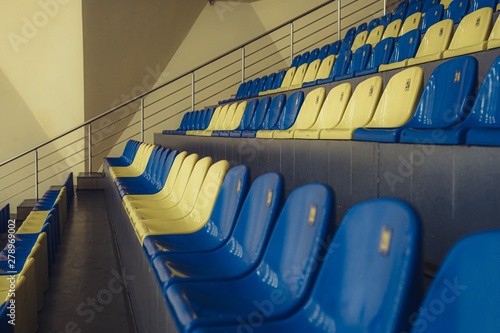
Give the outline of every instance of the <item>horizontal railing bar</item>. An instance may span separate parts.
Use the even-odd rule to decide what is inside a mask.
[[[254,50],[254,51],[247,54],[247,58],[267,48],[275,45],[279,42],[289,39],[290,35],[286,35],[270,43],[263,46],[258,49]],[[289,47],[289,42],[288,45]]]
[[[9,176],[14,174],[25,168],[30,167],[32,167],[34,163],[35,162],[31,162],[27,164],[26,164],[20,168],[10,172],[10,173],[7,174],[2,176],[1,178],[0,176],[0,180],[1,180],[8,177]]]
[[[86,148],[83,148],[76,152],[75,152],[72,154],[49,165],[44,168],[39,170],[39,173],[48,169],[53,166],[58,164],[75,155],[86,151]]]
[[[7,202],[13,198],[29,190],[32,190],[33,186],[31,186],[27,188],[16,193],[5,199],[1,201],[0,202],[2,203]]]
[[[164,96],[146,105],[145,104],[145,109],[146,108],[159,102],[179,92],[183,90],[191,87],[191,83],[188,84]]]
[[[88,137],[88,135],[84,135],[84,136],[64,146],[59,148],[56,150],[51,152],[44,156],[39,158],[39,161],[41,161],[46,158],[57,153],[73,144],[74,144],[79,141],[84,140]]]
[[[144,118],[147,119],[163,111],[168,108],[178,104],[185,101],[190,98],[190,95],[189,95],[184,98],[166,106],[163,108],[153,113],[146,117]]]
[[[110,123],[95,130],[93,130],[93,134],[97,133],[101,131],[110,126],[115,125],[115,124],[128,118],[133,116],[141,110],[138,109],[133,111],[132,111],[126,115],[117,119]]]
[[[0,189],[0,191],[3,191],[16,185],[20,182],[25,180],[34,176],[34,173],[32,173],[27,176],[23,178],[16,181],[16,182],[4,187]]]
[[[63,170],[60,170],[59,173],[61,173],[69,170],[73,168],[77,165],[84,163],[86,163],[88,160],[88,158],[84,158],[81,162],[78,162],[74,164]],[[55,174],[39,182],[39,184],[43,183],[44,182],[48,181],[48,180],[58,176],[60,174]]]

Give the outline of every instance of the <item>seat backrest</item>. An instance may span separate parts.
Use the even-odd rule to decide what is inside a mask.
[[[207,175],[208,170],[212,165],[212,157],[204,157],[196,162],[192,172],[186,185],[182,196],[178,203],[177,207],[182,211],[189,212],[193,210],[195,204],[202,187],[202,185]]]
[[[156,182],[155,184],[159,190],[163,187],[170,172],[174,162],[176,158],[179,153],[179,151],[175,150],[171,150],[164,162],[161,169],[157,171],[158,176],[156,178]]]
[[[398,37],[401,29],[402,21],[401,19],[397,19],[388,24],[384,32],[382,39],[383,40],[390,37],[394,38]]]
[[[358,49],[354,54],[351,60],[349,67],[347,71],[347,74],[353,74],[357,71],[359,71],[363,69],[365,69],[371,54],[371,50],[372,48],[370,44],[366,44]]]
[[[166,194],[168,194],[169,198],[174,202],[178,202],[181,198],[192,173],[194,168],[198,161],[198,154],[191,154],[183,159],[179,168],[180,168],[177,174],[173,173],[167,177],[167,180],[164,187],[162,191]]]
[[[379,43],[383,35],[385,28],[383,25],[380,25],[372,29],[366,41],[366,44],[370,44],[373,48],[377,43]]]
[[[304,100],[304,95],[303,91],[297,91],[288,97],[284,107],[276,124],[272,129],[275,130],[284,130],[290,128],[294,123]]]
[[[335,127],[340,121],[343,115],[350,98],[351,97],[352,87],[351,83],[346,82],[336,86],[330,90],[325,100],[315,123],[311,128],[314,129],[327,129]]]
[[[303,64],[297,68],[297,69],[290,85],[291,86],[295,86],[300,85],[304,82],[304,78],[306,73],[309,66],[308,62],[307,64]]]
[[[246,82],[244,82],[240,84],[235,95],[236,98],[243,98],[243,94],[246,87]]]
[[[410,328],[410,316],[417,311],[423,294],[422,245],[422,229],[417,215],[413,209],[405,203],[395,199],[384,198],[366,201],[352,207],[345,216],[336,233],[322,264],[306,308],[321,313],[336,320],[326,320],[322,328],[327,332],[407,332]]]
[[[281,87],[283,81],[285,76],[286,76],[287,71],[285,70],[279,71],[276,75],[271,89],[277,89]]]
[[[258,99],[251,100],[253,101],[248,102],[245,110],[237,129],[239,130],[243,130],[247,129],[251,122],[257,108],[258,103],[259,103]]]
[[[394,21],[399,19],[402,21],[404,21],[406,17],[406,9],[405,7],[401,7],[397,9],[396,10],[393,14],[392,17],[393,22]]]
[[[303,82],[311,82],[316,80],[317,74],[320,66],[322,62],[322,60],[318,58],[319,59],[317,59],[311,63],[309,65],[305,74],[303,78]]]
[[[297,188],[290,194],[279,216],[262,259],[253,274],[262,283],[272,285],[272,290],[279,290],[285,302],[275,305],[274,310],[278,313],[289,311],[298,305],[303,300],[310,288],[310,283],[317,274],[317,263],[326,250],[325,246],[330,230],[333,226],[335,202],[333,192],[328,186],[318,183],[312,183]]]
[[[227,127],[224,127],[224,130],[235,130],[239,125],[240,124],[246,109],[247,109],[248,101],[244,101],[240,103],[239,103],[235,111],[231,121]]]
[[[268,173],[259,177],[253,182],[239,214],[232,236],[228,241],[225,246],[230,253],[241,253],[241,268],[231,267],[232,271],[245,271],[254,267],[261,258],[276,221],[284,200],[284,179],[279,173]]]
[[[295,56],[292,60],[292,62],[290,66],[291,67],[297,67],[299,64],[301,60],[301,55],[299,55]]]
[[[432,7],[426,11],[425,16],[422,18],[420,28],[421,33],[425,33],[429,28],[430,27],[435,24],[442,20],[444,12],[444,6],[442,5],[437,5],[433,7]]]
[[[500,230],[492,230],[470,235],[455,244],[442,263],[427,292],[417,317],[414,322],[413,333],[424,332],[428,333],[449,332],[498,332],[500,325],[500,317],[497,311],[500,307],[500,262]]]
[[[366,31],[368,26],[369,25],[365,22],[363,22],[363,23],[359,25],[356,29],[356,33],[355,36],[356,36],[362,32]]]
[[[222,106],[218,106],[213,113],[210,122],[206,128],[206,130],[211,130],[215,129],[217,125],[222,112],[226,106],[226,105]]]
[[[304,64],[307,64],[311,53],[308,51],[304,52],[301,56],[300,61],[297,67],[299,67]]]
[[[342,44],[341,41],[337,41],[333,43],[330,46],[328,53],[328,55],[337,55],[339,53],[341,45]]]
[[[311,51],[309,56],[308,59],[307,63],[310,63],[318,59],[319,53],[320,53],[320,49],[318,48],[316,48]]]
[[[423,5],[421,10],[423,13],[427,13],[424,15],[427,15],[428,10],[435,6],[440,5],[440,0],[424,0],[423,3]],[[443,7],[443,12],[444,10],[444,5]]]
[[[474,45],[487,39],[489,34],[493,11],[490,7],[484,7],[486,8],[479,9],[465,16],[460,23],[453,37],[448,50],[453,50]]]
[[[327,79],[329,77],[336,59],[336,55],[329,55],[322,61],[317,73],[315,80],[323,79]],[[305,82],[309,82],[307,81],[305,80]]]
[[[423,69],[417,66],[408,68],[396,74],[391,78],[386,87],[372,119],[366,126],[373,128],[396,128],[402,126],[408,122],[414,113],[422,92],[423,84]]]
[[[253,97],[258,96],[259,92],[261,92],[267,81],[268,77],[269,76],[265,75],[264,76],[260,78],[259,84],[252,90],[250,97]]]
[[[352,45],[355,38],[356,32],[356,27],[351,27],[346,33],[343,40],[342,41],[339,51],[343,49],[350,49]]]
[[[445,19],[452,19],[456,25],[457,24],[460,23],[462,19],[467,13],[469,6],[469,0],[453,0],[450,4],[445,13],[444,16]]]
[[[500,128],[500,57],[497,57],[491,66],[482,83],[469,116],[465,120],[463,125],[466,127]]]
[[[469,10],[469,13],[471,13],[479,9],[487,7],[489,8],[496,9],[496,0],[472,0]]]
[[[430,27],[425,34],[420,44],[416,54],[415,58],[436,54],[443,52],[448,49],[449,43],[450,43],[454,25],[452,19],[447,19],[439,22]]]
[[[469,103],[474,97],[477,85],[478,65],[477,60],[471,56],[465,56],[452,59],[441,64],[433,71],[424,89],[415,113],[413,117],[408,124],[407,127],[426,129],[451,127],[459,122],[468,114],[470,106]]]
[[[256,78],[252,80],[252,83],[250,87],[246,93],[243,97],[246,98],[250,98],[252,95],[257,89],[260,84],[260,78]]]
[[[203,127],[205,116],[206,118],[207,110],[201,110],[199,111],[200,115],[195,124],[194,130],[199,130]]]
[[[418,30],[420,26],[420,24],[422,17],[422,13],[418,12],[406,18],[402,26],[400,31],[399,36],[402,36],[411,31],[416,29]]]
[[[373,49],[369,60],[366,67],[368,69],[378,68],[381,64],[385,64],[389,63],[394,47],[394,38],[390,37],[379,42]]]
[[[222,127],[222,125],[228,113],[229,107],[230,109],[230,104],[227,104],[223,106],[219,113],[218,117],[216,119],[212,120],[216,122],[214,124],[212,127],[212,122],[211,123],[208,129],[211,130],[220,130]],[[236,104],[238,103],[234,103],[232,104]]]
[[[184,114],[181,120],[180,124],[178,128],[178,130],[183,130],[185,129],[187,124],[189,120],[189,118],[190,112],[188,112]]]
[[[360,32],[355,38],[351,47],[351,51],[354,52],[362,46],[365,45],[366,41],[368,37],[368,31],[365,30],[365,31]]]
[[[378,76],[373,76],[359,83],[351,97],[340,122],[333,128],[338,129],[349,129],[363,127],[371,120],[380,98],[383,82],[382,77]]]
[[[380,18],[374,18],[376,19],[372,19],[368,24],[367,30],[370,34],[372,30],[376,27],[380,25]]]
[[[329,53],[330,49],[330,45],[328,44],[326,45],[324,45],[320,50],[317,59],[319,59],[321,62]],[[310,63],[312,63],[311,60]]]
[[[412,4],[408,6],[405,18],[407,18],[411,16],[416,13],[420,13],[422,8],[422,2],[413,2]]]
[[[216,128],[216,130],[224,130],[229,129],[231,123],[233,118],[235,115],[237,108],[238,110],[239,105],[245,103],[245,107],[246,105],[245,101],[241,103],[232,103],[229,107],[227,111],[223,121],[221,122],[220,127]]]
[[[269,130],[273,128],[276,124],[282,113],[286,100],[286,94],[281,94],[274,97],[271,102],[268,111],[267,111],[261,124],[257,130]]]
[[[192,111],[192,116],[190,120],[189,128],[187,129],[191,130],[195,130],[200,117],[200,112],[198,111]]]
[[[331,72],[330,77],[334,78],[338,76],[340,76],[346,74],[349,65],[351,60],[352,54],[351,50],[349,49],[345,49],[340,52],[340,53],[336,59]]]
[[[418,29],[413,30],[398,38],[390,59],[389,63],[393,63],[402,61],[414,57],[418,48],[420,39],[420,33]]]
[[[250,130],[257,130],[262,123],[268,111],[271,100],[271,98],[270,97],[266,97],[261,99],[258,103],[257,107],[251,120],[249,124],[245,129]]]
[[[280,88],[288,88],[291,84],[295,75],[296,71],[297,71],[297,67],[292,67],[287,70],[285,75],[282,81]]]
[[[253,82],[253,80],[248,80],[245,84],[245,85],[242,91],[241,97],[238,99],[246,98],[248,97],[252,88]]]
[[[488,40],[499,40],[500,38],[500,19],[497,17],[496,21],[493,27],[489,37]]]
[[[392,13],[387,13],[387,14],[380,18],[380,19],[379,23],[385,27],[387,27],[392,21]]]
[[[306,97],[301,107],[294,124],[290,129],[296,130],[307,129],[311,127],[315,123],[316,119],[325,99],[326,91],[325,87],[319,87],[309,92]]]
[[[183,151],[175,155],[175,157],[168,172],[165,172],[166,179],[163,183],[163,187],[161,191],[167,195],[171,192],[173,188],[182,166],[187,157],[187,152]],[[197,154],[193,154],[192,162],[186,162],[186,170],[187,168],[190,174],[194,165],[198,158]]]
[[[209,108],[208,110],[207,108],[207,112],[205,117],[204,122],[202,125],[201,130],[206,130],[204,129],[208,128],[208,127],[215,112],[215,108]]]
[[[276,73],[270,73],[272,74],[268,75],[267,79],[265,82],[264,86],[262,87],[261,92],[267,91],[268,90],[273,89],[272,86],[273,88],[274,81],[276,77]]]

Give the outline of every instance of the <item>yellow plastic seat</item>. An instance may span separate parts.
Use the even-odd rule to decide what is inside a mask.
[[[350,99],[345,111],[340,121],[335,127],[328,129],[322,129],[320,132],[320,139],[351,140],[355,129],[366,125],[371,119],[379,101],[382,91],[383,81],[381,76],[373,76],[359,83]]]
[[[387,26],[384,32],[382,39],[391,38],[389,37],[396,38],[399,36],[401,28],[402,22],[402,20],[400,19],[396,19],[398,20],[395,20],[389,24]]]
[[[478,52],[487,49],[487,40],[490,29],[493,11],[491,7],[485,7],[471,13],[464,17],[457,28],[447,51],[445,51],[443,57],[447,58]]]
[[[209,124],[205,130],[195,130],[187,131],[186,134],[187,135],[202,136],[205,131],[209,132],[213,131],[221,113],[223,106],[219,106],[215,109]]]
[[[322,61],[317,73],[316,78],[313,80],[309,81],[303,80],[306,82],[311,82],[316,80],[327,79],[330,75],[337,56],[335,55],[331,55],[329,56],[328,56]]]
[[[441,0],[440,3],[441,4],[444,6],[444,9],[447,9],[453,0]]]
[[[110,175],[114,178],[123,177],[137,177],[143,173],[146,168],[149,159],[154,149],[154,145],[147,144],[142,153],[138,151],[135,158],[133,162],[130,166],[122,167],[111,167],[109,170]]]
[[[381,40],[384,33],[385,27],[384,25],[380,25],[376,27],[370,32],[370,33],[366,41],[366,44],[368,44],[372,45],[372,48],[376,46],[380,40]]]
[[[186,183],[177,182],[174,189],[169,197],[166,200],[158,201],[154,208],[147,208],[135,209],[131,211],[129,216],[134,225],[145,219],[158,219],[163,218],[168,219],[170,218],[177,219],[187,215],[193,209],[194,204],[202,186],[203,182],[212,163],[212,159],[210,157],[206,157],[199,160],[194,167],[189,178]]]
[[[28,258],[25,262],[22,270],[19,274],[15,275],[18,280],[24,277],[25,279],[25,285],[27,298],[27,302],[23,305],[19,304],[16,305],[16,315],[18,310],[24,312],[27,321],[26,326],[27,332],[36,332],[38,328],[38,302],[39,293],[37,292],[36,281],[35,260],[32,258]],[[19,322],[16,320],[16,324]],[[16,330],[17,333],[17,327]]]
[[[298,114],[295,122],[292,127],[287,130],[273,131],[273,138],[284,139],[290,139],[294,138],[294,134],[296,130],[302,130],[310,128],[315,122],[325,99],[326,89],[322,87],[313,90],[308,93],[304,101]]]
[[[400,31],[399,36],[402,36],[407,33],[411,31],[419,28],[422,17],[422,13],[420,12],[416,12],[405,19]]]
[[[424,72],[422,68],[417,66],[406,69],[394,75],[390,80],[382,96],[372,119],[367,125],[361,127],[370,128],[395,128],[403,126],[410,120],[414,113],[422,92],[423,86],[423,76]]]
[[[223,120],[219,124],[217,128],[214,130],[224,130],[228,129],[230,125],[235,114],[239,104],[237,103],[231,103],[225,115]]]
[[[500,19],[497,18],[497,19],[489,37],[487,47],[489,49],[499,48],[500,46]]]
[[[246,101],[241,101],[243,102],[239,103],[230,122],[228,126],[223,129],[224,130],[233,130],[237,129],[240,124],[246,109],[248,102]]]
[[[127,211],[141,207],[142,208],[147,208],[147,205],[155,205],[157,201],[166,199],[172,191],[177,178],[186,173],[188,178],[198,158],[198,154],[192,154],[188,157],[186,152],[181,152],[176,157],[172,165],[162,190],[157,193],[149,195],[127,195],[123,197],[122,203]],[[180,171],[182,166],[182,172]]]
[[[301,82],[300,83],[292,84],[289,88],[289,90],[297,89],[301,88],[303,83],[315,81],[321,64],[322,64],[322,60],[320,59],[316,59],[308,65],[307,70]]]
[[[225,160],[221,160],[210,167],[202,185],[194,206],[188,215],[177,219],[171,219],[168,215],[158,219],[143,220],[136,225],[136,232],[139,239],[142,244],[145,237],[149,235],[166,234],[183,234],[192,233],[198,231],[208,222],[224,179],[229,167],[229,163]]]
[[[352,84],[347,82],[348,83],[343,83],[331,89],[326,98],[318,115],[316,122],[308,129],[297,129],[294,133],[294,138],[299,139],[319,139],[321,129],[327,129],[335,127],[340,121],[343,115],[352,93]]]
[[[304,80],[305,75],[308,69],[309,64],[305,63],[298,67],[295,72],[293,77],[292,80],[288,86],[281,85],[283,86],[275,91],[278,92],[282,92],[294,89],[300,88]]]
[[[232,105],[237,104],[235,103],[231,104],[227,104],[222,107],[216,119],[212,119],[215,121],[212,127],[212,120],[208,128],[207,129],[203,131],[199,131],[195,134],[198,136],[211,136],[212,132],[212,131],[220,129],[227,115],[229,110]]]
[[[39,233],[41,232],[43,225],[46,219],[50,212],[51,211],[31,211],[18,230],[18,233],[26,234]]]
[[[351,52],[353,53],[359,48],[365,44],[368,37],[368,31],[365,30],[365,31],[360,32],[355,38],[351,47]]]
[[[454,24],[452,19],[446,19],[433,25],[428,29],[423,38],[417,51],[415,58],[408,59],[407,65],[410,66],[418,64],[442,59],[444,52],[448,48],[453,30]]]
[[[287,70],[287,71],[284,77],[281,85],[280,88],[276,89],[272,89],[265,92],[264,91],[264,95],[266,95],[276,93],[280,91],[281,90],[286,91],[290,85],[291,85],[295,75],[297,68],[296,67],[292,67]]]

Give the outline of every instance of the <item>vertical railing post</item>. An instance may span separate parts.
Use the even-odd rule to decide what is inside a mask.
[[[39,176],[38,174],[39,168],[38,161],[39,163],[38,156],[38,149],[35,149],[35,188],[35,197],[38,202],[39,196]]]
[[[141,111],[141,142],[144,142],[144,126],[145,110],[144,101],[144,97],[141,98],[141,103],[140,107]]]
[[[291,64],[293,62],[294,52],[294,25],[292,22],[290,25],[290,60]]]
[[[339,0],[337,1],[338,9],[337,7],[338,19],[338,26],[337,24],[338,32],[338,39],[340,42],[341,38],[341,27],[342,29],[341,22],[341,1]]]
[[[242,84],[245,80],[245,76],[246,58],[246,54],[244,46],[242,49],[241,60],[241,66],[242,64],[241,71],[242,76],[241,80]]]
[[[92,125],[93,124],[89,123],[88,128],[88,165],[89,173],[92,173],[92,168],[93,170],[92,163],[92,144],[93,146],[92,139]]]
[[[387,0],[383,0],[383,7],[384,5],[383,11],[384,17],[387,13]]]

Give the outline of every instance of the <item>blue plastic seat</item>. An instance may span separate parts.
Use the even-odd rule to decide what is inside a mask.
[[[423,0],[423,3],[421,11],[424,13],[427,13],[431,8],[440,4],[440,0]]]
[[[265,75],[259,79],[259,82],[254,88],[251,92],[250,96],[249,97],[251,98],[256,97],[258,96],[260,92],[262,92],[265,85],[269,76]]]
[[[368,28],[368,23],[364,22],[363,23],[359,25],[356,29],[356,31],[355,36],[356,36],[360,33],[367,30]]]
[[[399,19],[403,21],[405,20],[406,14],[406,7],[398,7],[393,14],[391,19],[393,20],[390,22],[393,22]]]
[[[162,291],[174,283],[187,281],[218,280],[234,278],[238,278],[253,270],[260,260],[284,200],[284,181],[282,175],[271,173],[259,177],[253,182],[239,214],[233,233],[227,242],[221,247],[214,251],[201,253],[180,253],[170,252],[159,255],[151,262]]]
[[[270,130],[258,130],[256,137],[259,138],[271,138],[273,130],[285,130],[289,128],[294,124],[304,100],[304,91],[297,91],[288,97],[282,111],[274,125],[275,126],[270,127]]]
[[[355,72],[355,76],[361,76],[365,75],[374,74],[378,72],[379,65],[386,64],[390,61],[394,47],[394,38],[390,37],[379,42],[373,49],[371,53],[370,59],[369,59],[365,69]]]
[[[425,16],[422,19],[420,27],[421,34],[425,34],[429,27],[437,23],[442,20],[444,12],[444,6],[439,4],[430,8],[425,12]]]
[[[493,9],[495,12],[496,6],[496,0],[472,0],[471,4],[469,8],[469,13],[471,13],[477,10],[482,8],[489,7]]]
[[[266,91],[272,89],[274,82],[275,79],[277,74],[275,73],[270,73],[272,74],[268,75],[267,80],[266,80],[264,85],[259,93],[261,92],[265,92]]]
[[[337,76],[335,77],[335,81],[338,81],[354,77],[356,72],[360,71],[365,69],[369,60],[371,55],[372,47],[370,44],[366,44],[358,48],[352,57],[348,68],[346,74]]]
[[[236,220],[250,186],[249,169],[245,165],[240,165],[228,170],[212,211],[209,219],[203,228],[193,233],[187,234],[157,235],[146,236],[143,242],[143,248],[149,260],[153,260],[158,255],[168,252],[196,252],[211,251],[216,249],[223,245],[228,239],[232,232]]]
[[[418,49],[420,42],[420,37],[421,35],[419,29],[414,30],[410,31],[397,39],[390,60],[388,64],[379,66],[379,71],[388,70],[401,67],[394,67],[408,59],[414,58]]]
[[[166,301],[179,332],[188,332],[197,327],[216,324],[239,324],[238,318],[247,318],[249,314],[259,311],[255,304],[268,304],[270,298],[279,300],[265,317],[278,318],[291,314],[305,299],[317,274],[317,264],[326,251],[326,241],[333,224],[335,203],[332,189],[322,184],[315,183],[302,186],[294,190],[288,198],[279,216],[262,259],[256,268],[240,279],[225,281],[182,283],[173,284],[166,289]]]
[[[470,114],[464,122],[461,127],[468,131],[466,139],[466,144],[489,146],[500,146],[500,57],[497,57],[494,61],[485,78],[479,91],[475,102]]]
[[[204,121],[200,129],[201,130],[205,130],[209,125],[212,119],[212,117],[215,111],[215,108],[210,108],[206,110],[208,111],[207,112],[205,116]]]
[[[346,33],[343,40],[342,40],[339,51],[340,52],[344,50],[351,49],[356,33],[356,27],[351,27]]]
[[[380,25],[380,18],[374,18],[376,19],[372,19],[368,24],[367,31],[370,32],[376,27]]]
[[[255,138],[257,131],[262,130],[271,130],[277,123],[280,117],[286,103],[286,94],[281,94],[274,97],[271,102],[269,106],[268,110],[265,114],[259,127],[255,130],[247,130],[242,133],[242,137],[251,138]]]
[[[298,67],[301,60],[301,55],[296,55],[298,56],[295,56],[292,60],[291,66],[289,67]]]
[[[392,22],[392,13],[387,13],[387,14],[380,18],[380,19],[379,23],[385,27]]]
[[[414,14],[418,12],[421,12],[422,8],[422,2],[413,2],[412,4],[408,6],[405,16],[405,19]]]
[[[459,24],[464,16],[467,14],[469,6],[469,1],[467,0],[453,0],[450,4],[444,15],[444,19],[452,19],[455,24]]]
[[[345,74],[351,61],[352,53],[350,49],[342,49],[339,54],[332,68],[330,75],[327,79],[316,80],[316,85],[329,83],[334,82],[337,76],[341,76]]]
[[[329,55],[330,47],[330,45],[328,44],[326,45],[325,45],[320,49],[318,54],[317,59],[322,60]],[[312,62],[311,60],[310,63]]]
[[[271,97],[266,97],[261,99],[258,103],[257,107],[251,120],[247,127],[243,130],[236,130],[230,132],[230,137],[241,137],[247,135],[254,138],[256,131],[261,125],[266,115],[270,105],[271,101]]]
[[[500,317],[497,312],[500,307],[500,264],[500,230],[492,230],[471,235],[459,241],[450,251],[441,265],[428,290],[417,317],[414,318],[414,325],[412,333],[470,332],[495,333],[500,331]]]
[[[340,50],[341,44],[342,44],[341,41],[336,41],[330,45],[328,55],[338,55],[338,54]]]
[[[239,326],[224,326],[200,328],[194,333],[239,332],[268,333],[281,332],[298,332],[317,333],[340,332],[408,332],[410,328],[410,318],[417,310],[423,293],[422,250],[422,232],[419,220],[413,209],[401,201],[393,199],[376,199],[361,203],[351,208],[341,223],[329,248],[328,253],[321,264],[319,273],[309,297],[305,304],[291,316],[275,322],[266,322],[261,314],[259,322],[249,321],[240,321]]]
[[[477,75],[478,67],[477,60],[469,55],[452,59],[441,64],[432,73],[424,89],[418,105],[414,114],[410,121],[404,127],[387,129],[369,128],[358,129],[354,133],[354,139],[364,141],[391,142],[431,142],[436,134],[436,130],[450,128],[456,125],[466,116],[468,104],[474,96],[474,91],[477,84]]]
[[[129,140],[126,144],[122,154],[120,157],[110,157],[104,158],[104,162],[108,167],[119,166],[129,166],[133,161],[140,145],[138,141],[133,140]],[[186,113],[183,118],[187,117]]]
[[[240,132],[247,129],[254,115],[259,102],[257,98],[253,100],[248,102],[244,112],[243,116],[239,125],[234,131],[240,131]],[[220,137],[229,137],[233,131],[218,131]]]

